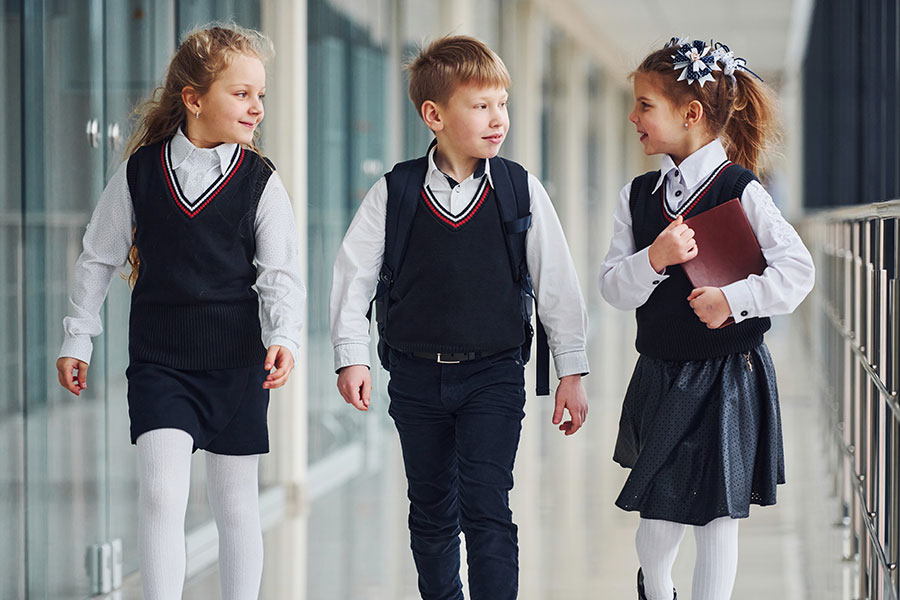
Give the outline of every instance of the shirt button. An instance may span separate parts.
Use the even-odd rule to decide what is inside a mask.
[[[653,280],[652,283],[653,285],[657,285],[661,282],[658,280]]]
[[[681,196],[682,193],[681,190],[677,190],[675,193],[676,198],[677,197]]]
[[[677,177],[679,176],[679,171],[677,170],[674,171],[674,176]]]
[[[739,314],[743,317],[746,317],[748,315],[748,311],[744,310]]]

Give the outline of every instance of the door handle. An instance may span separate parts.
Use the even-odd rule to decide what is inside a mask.
[[[118,123],[114,122],[109,125],[107,129],[107,136],[109,145],[112,150],[118,150],[120,143],[120,127]]]
[[[88,141],[91,147],[95,148],[99,147],[100,139],[100,129],[98,119],[92,119],[87,122],[86,129],[86,133]]]

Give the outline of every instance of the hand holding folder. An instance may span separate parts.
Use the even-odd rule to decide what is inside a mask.
[[[683,221],[693,230],[698,250],[697,256],[681,265],[694,288],[710,286],[719,288],[746,278],[752,274],[761,275],[767,265],[757,240],[743,210],[739,199],[735,198]],[[722,326],[733,323],[733,318],[729,318]]]

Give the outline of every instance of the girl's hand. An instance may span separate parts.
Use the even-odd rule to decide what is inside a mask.
[[[698,252],[693,230],[682,222],[684,218],[680,215],[660,233],[650,247],[648,253],[651,266],[657,273],[661,273],[667,266],[681,264],[694,258]]]
[[[687,299],[691,307],[700,319],[709,329],[715,329],[721,326],[731,315],[731,309],[724,294],[720,288],[714,287],[702,287],[693,290]]]
[[[86,389],[87,370],[89,365],[85,362],[72,357],[60,357],[56,363],[59,381],[62,386],[75,395],[79,396],[81,391]]]
[[[338,375],[337,386],[340,393],[347,403],[351,404],[360,411],[368,411],[372,387],[370,369],[365,365],[352,365],[341,368]]]
[[[294,366],[294,360],[290,351],[284,347],[279,345],[272,345],[268,350],[265,362],[265,369],[270,372],[273,367],[277,369],[267,375],[266,380],[263,384],[263,389],[272,389],[280,387],[286,383],[289,374],[292,370]]]

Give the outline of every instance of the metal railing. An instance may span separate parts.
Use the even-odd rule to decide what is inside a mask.
[[[818,279],[812,307],[812,349],[820,369],[828,417],[829,436],[834,442],[834,477],[843,512],[840,519],[849,526],[849,542],[845,548],[845,560],[857,560],[858,574],[851,597],[855,600],[899,600],[898,564],[900,547],[900,404],[898,400],[898,323],[900,288],[898,269],[900,241],[900,200],[822,212],[808,218],[801,228],[815,256]]]

